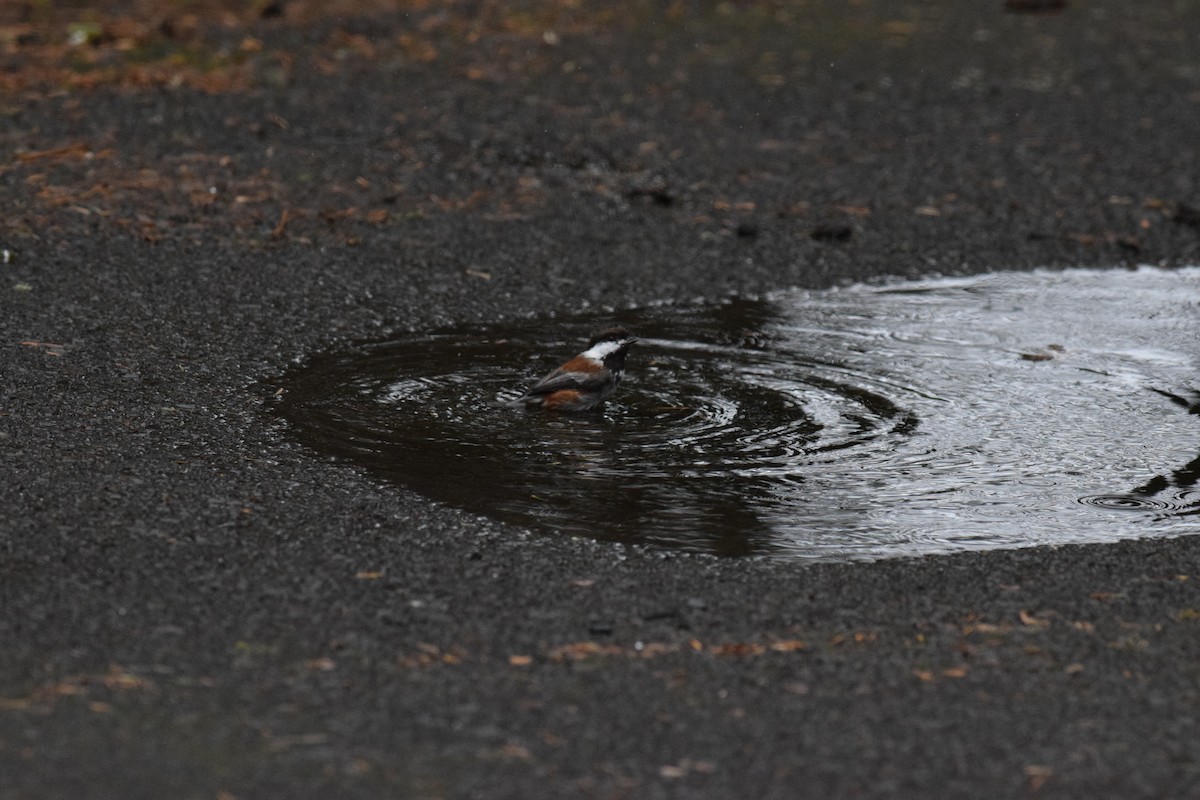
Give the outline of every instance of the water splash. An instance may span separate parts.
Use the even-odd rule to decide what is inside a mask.
[[[441,501],[541,530],[718,554],[843,559],[1187,533],[1200,522],[1200,421],[1187,410],[1200,379],[1194,333],[1200,310],[1200,269],[1157,269],[1015,273],[823,292],[790,292],[702,307],[656,307],[611,315],[408,337],[314,357],[284,377],[280,411],[304,442]],[[579,349],[592,329],[613,321],[639,334],[622,391],[599,413],[567,415],[520,411],[508,405],[534,379]]]

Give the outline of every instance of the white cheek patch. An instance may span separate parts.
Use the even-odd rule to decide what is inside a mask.
[[[607,341],[605,342],[600,342],[583,353],[584,356],[595,359],[602,362],[605,357],[618,350],[621,346],[621,342]]]

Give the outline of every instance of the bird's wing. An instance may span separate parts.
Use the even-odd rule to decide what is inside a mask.
[[[546,376],[525,393],[525,397],[531,397],[548,394],[565,389],[573,389],[587,391],[593,390],[603,385],[607,379],[608,371],[604,370],[592,372],[565,370],[560,367]]]

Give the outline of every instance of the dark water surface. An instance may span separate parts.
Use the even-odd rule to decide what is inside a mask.
[[[1190,533],[1200,527],[1200,269],[1142,269],[1001,274],[819,292],[782,292],[760,299],[690,307],[668,306],[402,338],[311,358],[285,376],[279,409],[303,443],[442,502],[547,532],[730,555],[762,554],[788,558],[850,559]],[[538,377],[581,349],[590,331],[616,321],[643,337],[630,354],[626,383],[602,412],[572,415],[521,411],[505,405]]]

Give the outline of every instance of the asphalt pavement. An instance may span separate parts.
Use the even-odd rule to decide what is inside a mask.
[[[958,2],[635,3],[619,11],[556,3],[345,3],[333,5],[197,3],[190,11],[137,2],[100,3],[88,14],[30,4],[0,19],[0,798],[791,798],[796,797],[1183,798],[1200,796],[1200,538],[1183,538],[843,564],[800,564],[684,555],[532,533],[438,504],[305,449],[271,410],[280,374],[307,354],[407,331],[894,277],[1074,266],[1199,263],[1200,8],[1193,4]]]

